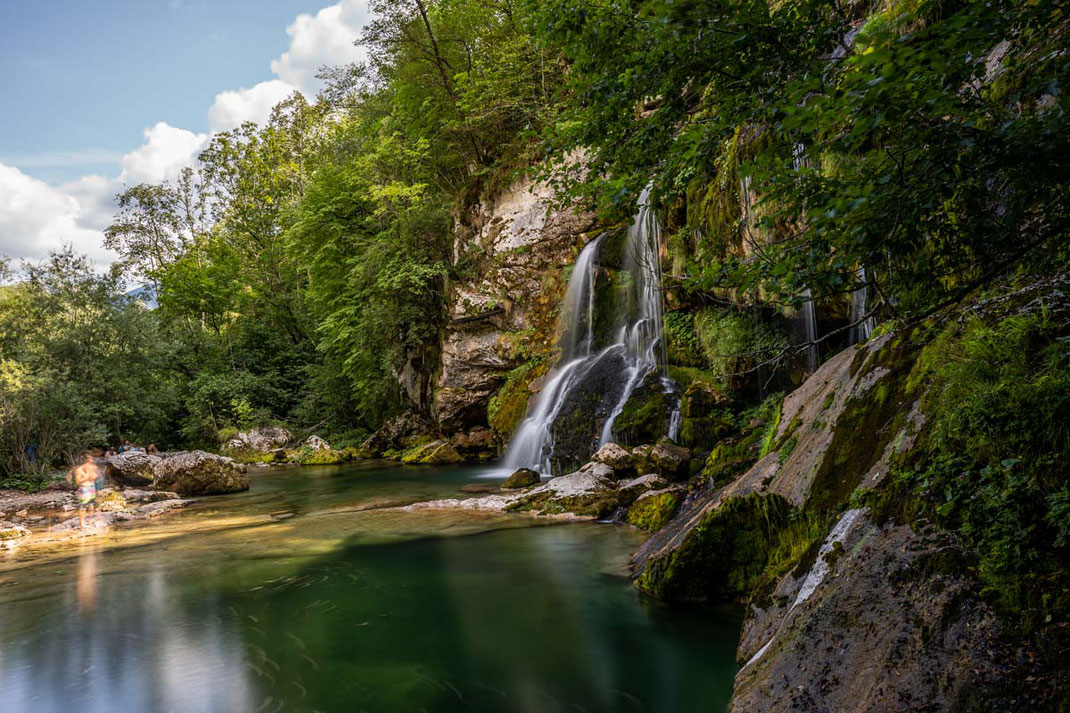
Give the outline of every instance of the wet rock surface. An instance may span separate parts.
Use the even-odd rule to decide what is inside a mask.
[[[526,488],[540,483],[541,478],[539,473],[531,469],[521,468],[510,475],[502,486],[503,489],[512,490]]]
[[[926,539],[905,526],[878,526],[863,514],[843,535],[838,557],[826,556],[813,567],[825,566],[826,572],[807,592],[808,577],[782,579],[774,597],[786,603],[776,609],[750,612],[739,652],[747,661],[737,677],[731,711],[779,710],[862,711],[1044,710],[1041,697],[1025,691],[1008,694],[1006,681],[1029,677],[1028,652],[1012,650],[1003,638],[998,617],[980,598],[965,571],[956,573],[947,543]]]

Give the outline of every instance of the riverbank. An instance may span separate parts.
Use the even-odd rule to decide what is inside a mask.
[[[84,528],[79,522],[77,497],[73,491],[62,489],[52,489],[34,493],[6,489],[0,491],[0,548],[8,549],[34,544],[49,544],[104,534],[120,523],[149,520],[192,504],[193,499],[185,499],[172,492],[123,487],[107,487],[98,492],[95,514],[86,516]]]

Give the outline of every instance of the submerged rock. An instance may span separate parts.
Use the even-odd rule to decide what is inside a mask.
[[[181,495],[208,495],[232,493],[247,490],[250,485],[243,466],[236,463],[231,459],[202,451],[193,451],[173,455],[161,460],[155,467],[155,483],[157,488],[175,492]]]
[[[126,510],[127,505],[127,500],[124,494],[116,490],[106,489],[97,494],[96,504],[97,508],[102,512]]]
[[[534,485],[538,485],[541,481],[541,477],[539,473],[533,470],[525,468],[522,468],[512,473],[502,486],[503,489],[520,489],[529,487]]]
[[[105,459],[105,472],[108,479],[115,484],[135,487],[153,484],[155,468],[162,460],[159,456],[140,453],[124,453]]]
[[[9,522],[0,522],[0,544],[6,544],[18,540],[31,534],[29,529],[21,525]]]

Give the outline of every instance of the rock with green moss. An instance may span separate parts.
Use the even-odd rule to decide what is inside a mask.
[[[677,445],[667,437],[663,437],[650,452],[650,461],[658,473],[669,480],[685,480],[689,475],[689,467],[691,460],[691,455],[688,449]]]
[[[639,497],[630,507],[626,519],[630,525],[652,532],[660,529],[671,520],[676,513],[683,498],[682,493],[666,490],[648,492]]]
[[[511,490],[525,488],[537,485],[542,481],[539,473],[533,470],[525,468],[521,468],[512,473],[502,486],[502,488]]]
[[[416,464],[439,465],[460,463],[463,459],[450,443],[440,440],[435,440],[408,450],[401,456],[401,461],[406,464]]]
[[[652,490],[657,490],[664,489],[669,483],[656,474],[647,474],[633,479],[620,482],[618,490],[618,495],[622,506],[628,506],[644,494]]]
[[[613,514],[620,505],[617,481],[611,467],[600,463],[589,463],[576,472],[554,478],[545,484],[529,492],[506,509],[514,511],[534,511],[546,514],[571,514],[585,517],[604,518]]]

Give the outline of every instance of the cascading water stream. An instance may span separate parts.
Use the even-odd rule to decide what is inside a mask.
[[[818,336],[815,306],[811,291],[808,287],[803,293],[804,300],[802,304],[801,309],[807,347],[807,363],[808,369],[811,373],[817,370],[819,356],[816,341]]]
[[[583,393],[595,393],[605,401],[596,415],[598,431],[590,433],[589,448],[596,448],[614,440],[613,427],[629,399],[650,374],[665,369],[665,346],[662,334],[664,315],[661,288],[660,253],[660,227],[650,204],[648,187],[640,197],[638,213],[628,232],[623,266],[630,279],[632,296],[627,305],[614,303],[616,325],[611,343],[601,348],[596,345],[595,283],[600,247],[607,236],[602,235],[583,249],[573,269],[562,307],[564,330],[561,359],[537,397],[528,415],[517,429],[505,455],[504,466],[510,469],[525,467],[544,473],[553,473],[555,461],[555,424]],[[675,439],[679,434],[680,407],[678,402],[669,417],[669,435]],[[663,371],[660,382],[667,393],[676,393],[676,386]]]
[[[850,323],[855,325],[850,329],[850,343],[854,344],[868,340],[872,334],[874,326],[874,321],[872,317],[867,317],[867,277],[865,267],[861,265],[856,272],[860,285],[852,294],[850,317]]]

